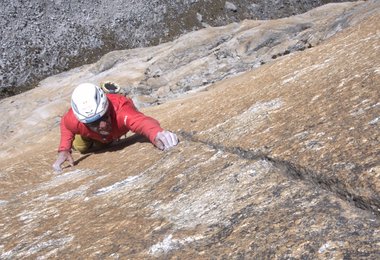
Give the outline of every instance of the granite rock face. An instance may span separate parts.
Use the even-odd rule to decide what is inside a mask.
[[[130,48],[151,46],[174,39],[184,33],[209,26],[219,26],[248,19],[271,19],[284,17],[305,12],[317,6],[330,2],[342,2],[342,0],[331,1],[327,0],[309,0],[300,2],[295,0],[273,1],[263,1],[239,0],[227,2],[223,0],[206,1],[202,0],[188,0],[184,1],[162,0],[143,1],[139,0],[100,0],[88,2],[84,1],[40,1],[36,0],[24,1],[3,0],[0,4],[0,27],[2,34],[0,41],[1,56],[0,61],[0,97],[20,92],[25,88],[35,87],[39,81],[44,78],[75,67],[93,62],[110,51]]]
[[[0,259],[26,258],[193,259],[378,259],[380,255],[380,134],[379,130],[380,98],[380,26],[380,4],[377,0],[358,3],[328,5],[301,16],[259,23],[247,21],[222,28],[206,28],[194,37],[184,36],[173,42],[151,48],[109,53],[98,62],[44,80],[39,88],[0,101],[1,109],[5,114],[1,124],[0,195]],[[59,116],[66,111],[70,94],[76,84],[83,81],[99,82],[113,80],[132,87],[127,90],[138,100],[149,97],[148,92],[163,104],[142,108],[143,112],[160,120],[163,127],[176,132],[182,140],[177,147],[167,152],[160,152],[144,139],[131,135],[106,150],[83,155],[73,154],[78,163],[73,167],[66,167],[61,175],[53,173],[50,166],[55,159],[59,133]],[[174,69],[180,66],[175,62],[164,63],[162,57],[171,52],[187,65],[188,74],[180,74],[179,79],[194,73],[202,62],[209,60],[209,55],[198,56],[188,63],[186,54],[181,57],[178,47],[192,49],[192,38],[202,38],[205,43],[230,34],[230,40],[242,38],[255,28],[269,34],[276,28],[290,28],[298,20],[302,24],[311,23],[309,38],[318,39],[311,48],[279,56],[245,72],[241,69],[237,75],[222,70],[227,66],[209,62],[215,73],[227,73],[213,84],[188,90],[168,91],[156,96],[158,89],[140,84],[154,60],[160,61],[162,75],[169,75],[162,65],[171,63]],[[345,21],[347,27],[339,31],[329,22]],[[246,49],[246,42],[235,40],[238,49]]]

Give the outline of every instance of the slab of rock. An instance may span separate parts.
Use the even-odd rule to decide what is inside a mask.
[[[98,82],[110,78],[123,83],[138,82],[145,76],[148,51],[152,54],[159,50],[170,51],[171,45],[167,44],[152,49],[124,52],[136,65],[122,60],[108,59],[122,54],[111,53],[96,64],[79,68],[44,81],[40,88],[0,101],[5,116],[0,126],[2,138],[0,164],[0,258],[79,258],[186,259],[190,258],[207,259],[291,259],[376,259],[380,256],[379,171],[379,83],[380,10],[378,1],[369,1],[344,10],[350,26],[312,48],[282,56],[255,69],[204,88],[197,92],[179,96],[169,96],[164,104],[141,109],[144,113],[159,119],[163,127],[175,131],[182,140],[177,147],[165,153],[156,149],[144,139],[132,135],[105,151],[82,155],[74,153],[77,164],[58,175],[52,172],[51,165],[55,159],[59,133],[59,116],[67,110],[70,93],[78,82],[87,81]],[[154,75],[164,75],[162,67],[149,70]],[[140,87],[135,93],[139,95],[154,89]]]
[[[379,182],[379,130],[380,94],[379,90],[380,74],[377,65],[379,53],[375,46],[379,45],[379,37],[376,31],[378,19],[374,16],[358,29],[354,28],[346,31],[324,45],[298,55],[291,55],[271,65],[265,66],[249,74],[243,76],[242,84],[238,84],[235,80],[224,81],[222,87],[215,91],[215,96],[211,97],[207,107],[200,108],[196,100],[184,110],[191,111],[189,107],[202,109],[202,113],[211,115],[202,120],[202,116],[190,129],[197,132],[196,138],[212,143],[249,150],[253,149],[252,153],[271,157],[275,162],[286,165],[293,174],[322,186],[352,200],[359,206],[380,212]]]

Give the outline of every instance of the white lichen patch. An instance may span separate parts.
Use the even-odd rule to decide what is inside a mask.
[[[325,243],[318,249],[318,253],[321,254],[329,253],[329,256],[334,256],[335,253],[339,253],[338,252],[337,250],[341,247],[344,246],[344,242],[340,241],[329,241]]]
[[[181,248],[187,244],[191,243],[198,240],[203,239],[203,236],[201,235],[196,236],[192,236],[180,239],[174,239],[172,234],[171,234],[167,236],[166,236],[163,241],[153,245],[149,248],[149,253],[150,255],[154,255],[165,254],[173,250],[176,250]]]
[[[326,243],[324,244],[319,248],[318,253],[321,253],[319,254],[323,253],[331,247],[330,243]]]

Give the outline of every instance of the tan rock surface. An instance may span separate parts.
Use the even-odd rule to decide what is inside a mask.
[[[376,259],[380,258],[380,182],[379,141],[380,87],[380,11],[378,1],[344,5],[343,16],[350,12],[350,26],[317,46],[281,57],[256,69],[180,97],[167,94],[172,100],[158,106],[144,108],[143,112],[160,120],[164,127],[177,132],[182,140],[179,146],[165,153],[159,151],[143,140],[132,136],[108,150],[82,156],[74,154],[78,164],[58,175],[51,171],[59,136],[58,118],[66,111],[71,90],[77,82],[90,81],[97,82],[110,78],[123,84],[136,84],[142,80],[147,67],[145,52],[157,57],[155,51],[172,48],[170,43],[147,50],[128,51],[128,62],[113,63],[113,58],[126,54],[111,53],[95,64],[47,79],[38,89],[0,101],[2,111],[0,175],[0,259],[29,258],[93,258],[126,259],[169,258],[190,259]],[[285,24],[288,19],[268,22],[267,26]],[[326,6],[313,12],[323,19]],[[200,65],[202,56],[193,61]],[[248,26],[248,21],[239,26]]]

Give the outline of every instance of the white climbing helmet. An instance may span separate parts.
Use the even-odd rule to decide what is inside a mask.
[[[71,106],[73,110],[74,114],[79,121],[83,123],[91,123],[99,119],[107,112],[109,104],[107,97],[103,90],[99,87],[91,83],[82,83],[75,88],[72,95],[71,102]]]

